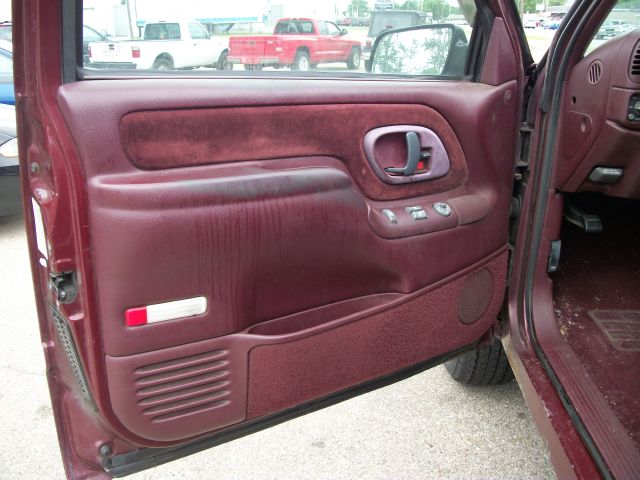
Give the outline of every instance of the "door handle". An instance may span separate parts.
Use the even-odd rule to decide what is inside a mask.
[[[363,140],[364,151],[371,168],[379,179],[388,184],[397,184],[412,183],[433,180],[447,175],[450,169],[450,160],[443,143],[435,132],[423,126],[422,125],[393,125],[375,128],[366,133]],[[404,166],[400,168],[396,167],[401,159],[397,159],[398,151],[402,149],[403,137],[406,144],[407,157]],[[420,164],[428,159],[428,163]]]
[[[416,132],[407,132],[405,136],[407,145],[407,157],[405,166],[401,168],[395,167],[391,167],[385,168],[385,171],[392,174],[408,176],[412,175],[416,172],[419,162],[428,159],[430,155],[428,151],[422,152],[419,136]]]

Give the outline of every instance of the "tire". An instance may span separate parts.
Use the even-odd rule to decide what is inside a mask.
[[[353,48],[349,57],[347,61],[347,68],[351,70],[356,70],[360,67],[361,59],[361,54],[360,49],[356,48]]]
[[[504,384],[510,382],[513,378],[513,373],[508,362],[506,354],[500,341],[495,341],[491,345],[470,351],[445,363],[445,367],[453,379],[465,385],[483,386]]]
[[[234,66],[234,64],[228,62],[227,59],[228,55],[228,51],[224,50],[221,54],[218,61],[217,66],[217,70],[221,70],[228,71],[233,70]]]
[[[311,65],[310,61],[309,54],[304,51],[298,51],[296,54],[293,65],[292,66],[292,70],[297,71],[308,71],[311,69]]]
[[[172,61],[166,58],[161,57],[156,59],[152,67],[152,69],[157,70],[171,70],[174,68],[173,63]]]

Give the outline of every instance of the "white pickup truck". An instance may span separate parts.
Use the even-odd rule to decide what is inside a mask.
[[[228,50],[228,37],[211,36],[204,26],[195,20],[185,21],[163,21],[147,22],[144,26],[142,40],[136,40],[93,42],[89,43],[89,62],[85,67],[104,69],[148,69],[161,70],[186,69],[200,67],[215,67],[219,69],[228,69],[229,65],[226,61]]]

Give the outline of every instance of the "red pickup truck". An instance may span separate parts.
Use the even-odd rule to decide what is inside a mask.
[[[305,71],[315,67],[318,63],[346,62],[349,69],[358,69],[360,65],[361,53],[361,42],[344,38],[348,31],[340,29],[334,22],[314,20],[309,18],[283,18],[277,22],[272,36],[242,36],[230,38],[228,62],[234,64],[244,64],[246,70],[261,70],[264,66],[283,67],[291,67],[292,70]]]

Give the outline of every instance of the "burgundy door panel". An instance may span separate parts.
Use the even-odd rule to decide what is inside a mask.
[[[480,221],[463,226],[458,224],[470,208],[458,205],[459,197],[454,193],[383,204],[397,213],[400,222],[377,226],[389,230],[387,237],[415,235],[399,243],[379,238],[375,224],[369,224],[368,212],[374,212],[379,222],[381,205],[371,203],[357,191],[340,161],[320,156],[301,159],[277,160],[211,167],[194,167],[163,172],[141,172],[135,175],[97,177],[91,186],[95,261],[101,311],[104,348],[108,355],[128,355],[234,333],[261,322],[335,302],[380,293],[411,293],[458,271],[501,248],[505,243],[503,236],[483,233],[487,223]],[[123,323],[126,308],[200,296],[207,296],[209,308],[205,315],[130,328]],[[412,221],[404,209],[416,205],[423,205],[429,217],[426,221]],[[449,218],[436,214],[431,206],[441,199],[451,202],[454,212]],[[476,237],[475,248],[463,248],[468,235]],[[426,237],[412,229],[440,229]],[[496,207],[495,196],[483,204]]]
[[[505,285],[507,229],[512,183],[517,103],[516,81],[495,87],[465,82],[399,82],[396,90],[376,82],[292,81],[160,79],[118,81],[117,96],[112,81],[79,82],[61,87],[57,100],[73,135],[86,180],[100,345],[106,361],[107,384],[98,406],[120,436],[138,445],[156,446],[174,444],[343,390],[477,341],[489,329],[500,307]],[[415,184],[393,185],[380,180],[365,155],[365,135],[376,128],[411,124],[435,132],[451,164],[444,176]],[[128,308],[204,296],[208,304],[204,314],[138,326],[125,326],[124,313]],[[394,141],[385,146],[385,156],[404,162],[407,148]],[[407,207],[422,206],[428,219],[413,220]],[[450,215],[441,215],[433,205],[445,201],[451,208]],[[89,384],[101,383],[87,368]],[[78,339],[83,337],[73,321],[70,327]],[[398,221],[390,222],[385,210],[393,211]]]
[[[463,345],[472,343],[484,333],[494,321],[502,302],[507,262],[506,250],[502,251],[452,277],[409,295],[392,294],[371,296],[326,306],[257,325],[243,332],[222,337],[124,357],[105,357],[110,396],[117,418],[137,437],[135,441],[152,446],[175,442],[248,419],[265,415],[343,390],[352,385],[379,377],[447,352],[454,344]],[[475,279],[480,273],[484,282],[479,286]]]

